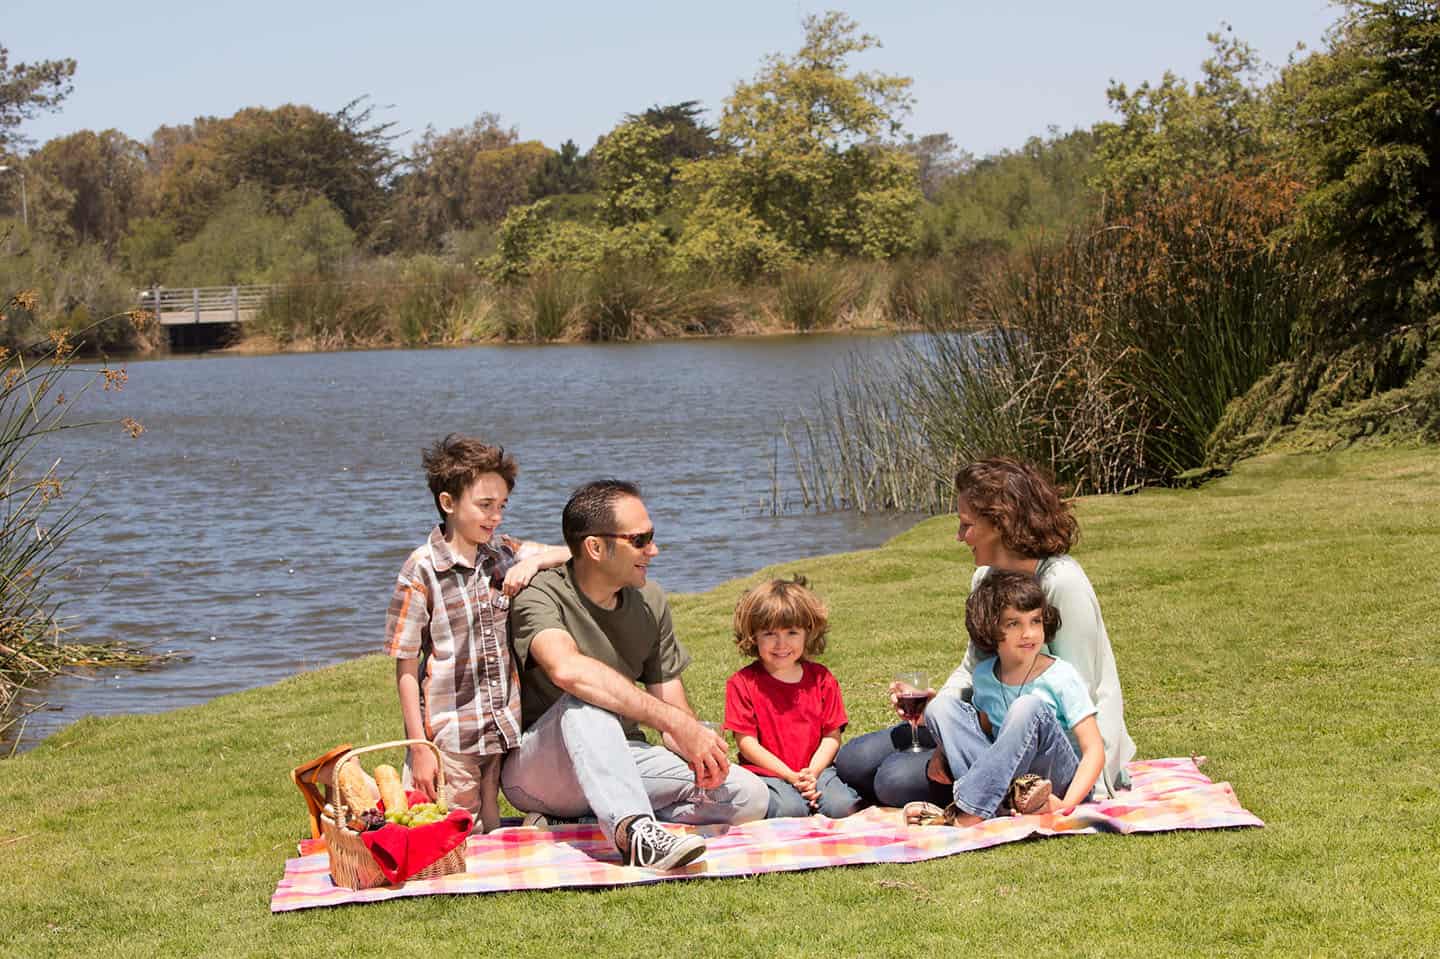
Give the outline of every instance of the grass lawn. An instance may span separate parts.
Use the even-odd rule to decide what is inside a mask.
[[[267,901],[304,826],[303,803],[286,776],[289,767],[338,743],[393,739],[400,730],[390,663],[377,655],[165,715],[82,720],[24,756],[0,764],[0,956],[676,956],[923,956],[1422,955],[1440,953],[1440,457],[1429,449],[1260,458],[1202,489],[1086,499],[1078,505],[1084,537],[1076,553],[1098,589],[1120,666],[1130,729],[1143,757],[1207,754],[1209,776],[1233,783],[1243,804],[1267,821],[1266,829],[1040,840],[913,865],[864,867],[599,891],[424,898],[271,916]],[[897,668],[923,668],[939,679],[962,655],[962,605],[972,566],[947,517],[925,522],[878,550],[785,564],[769,572],[804,571],[833,607],[830,665],[844,686],[855,733],[886,722],[883,688]],[[725,676],[740,664],[727,635],[731,607],[746,581],[676,600],[677,625],[697,660],[686,679],[700,712],[719,719]]]

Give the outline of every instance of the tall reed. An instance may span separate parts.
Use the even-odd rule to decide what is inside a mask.
[[[91,520],[79,498],[65,498],[78,474],[78,470],[65,470],[42,449],[46,438],[60,431],[101,425],[101,421],[78,422],[70,414],[81,397],[98,383],[106,390],[120,389],[127,377],[123,369],[74,370],[75,343],[66,332],[56,331],[46,339],[19,350],[0,349],[0,734],[20,718],[11,713],[17,695],[35,675],[53,671],[67,656],[58,650],[63,629],[58,619],[59,607],[50,586],[62,567],[56,551]],[[21,292],[0,304],[0,322],[36,311],[36,296]],[[119,425],[136,437],[143,430],[139,423],[129,419]],[[145,317],[137,313],[129,318],[138,326],[145,325]],[[117,655],[132,655],[134,650],[117,650]],[[94,330],[77,330],[82,337]]]
[[[1293,212],[1298,185],[1274,176],[1241,178],[1227,176],[1196,181],[1154,198],[1138,209],[1096,224],[988,270],[950,320],[884,364],[852,364],[820,401],[820,415],[799,425],[804,440],[792,443],[803,500],[817,508],[944,510],[950,508],[948,478],[963,461],[995,454],[1015,455],[1046,466],[1071,490],[1110,492],[1167,479],[1204,463],[1208,440],[1228,404],[1292,351],[1292,333],[1320,304],[1323,289],[1304,249],[1270,240]],[[905,293],[902,309],[930,311],[914,293]]]

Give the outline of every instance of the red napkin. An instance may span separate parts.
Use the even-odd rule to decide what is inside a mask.
[[[456,808],[442,821],[410,828],[396,823],[388,823],[380,829],[361,833],[362,840],[390,884],[402,882],[439,860],[456,847],[464,844],[473,824],[473,817],[467,809]],[[422,792],[412,791],[407,795],[412,804],[428,801]]]

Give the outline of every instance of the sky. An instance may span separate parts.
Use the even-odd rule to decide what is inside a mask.
[[[829,5],[741,0],[708,3],[551,0],[547,2],[262,0],[224,4],[199,0],[0,0],[0,43],[8,48],[11,63],[66,57],[78,61],[73,93],[59,113],[36,118],[21,129],[37,143],[78,130],[116,128],[142,141],[160,124],[180,124],[202,115],[227,116],[244,107],[302,103],[330,112],[366,94],[407,146],[429,125],[443,131],[467,124],[485,111],[552,148],[572,138],[585,150],[627,114],[655,105],[698,99],[713,120],[737,81],[752,78],[768,53],[792,53],[802,43],[804,15],[840,8],[884,45],[852,60],[858,68],[911,77],[915,104],[905,128],[912,134],[949,133],[958,147],[980,156],[1015,147],[1055,126],[1063,132],[1111,117],[1104,94],[1111,79],[1131,85],[1158,80],[1167,69],[1195,80],[1208,53],[1207,35],[1227,23],[1273,65],[1283,64],[1300,42],[1315,50],[1340,11],[1328,0],[985,0],[922,3],[909,0],[833,0]]]

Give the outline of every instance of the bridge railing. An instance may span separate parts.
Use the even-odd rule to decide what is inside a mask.
[[[268,285],[176,288],[155,287],[139,292],[138,299],[140,307],[154,312],[162,323],[171,324],[190,322],[242,322],[250,314],[258,311],[275,288]]]

